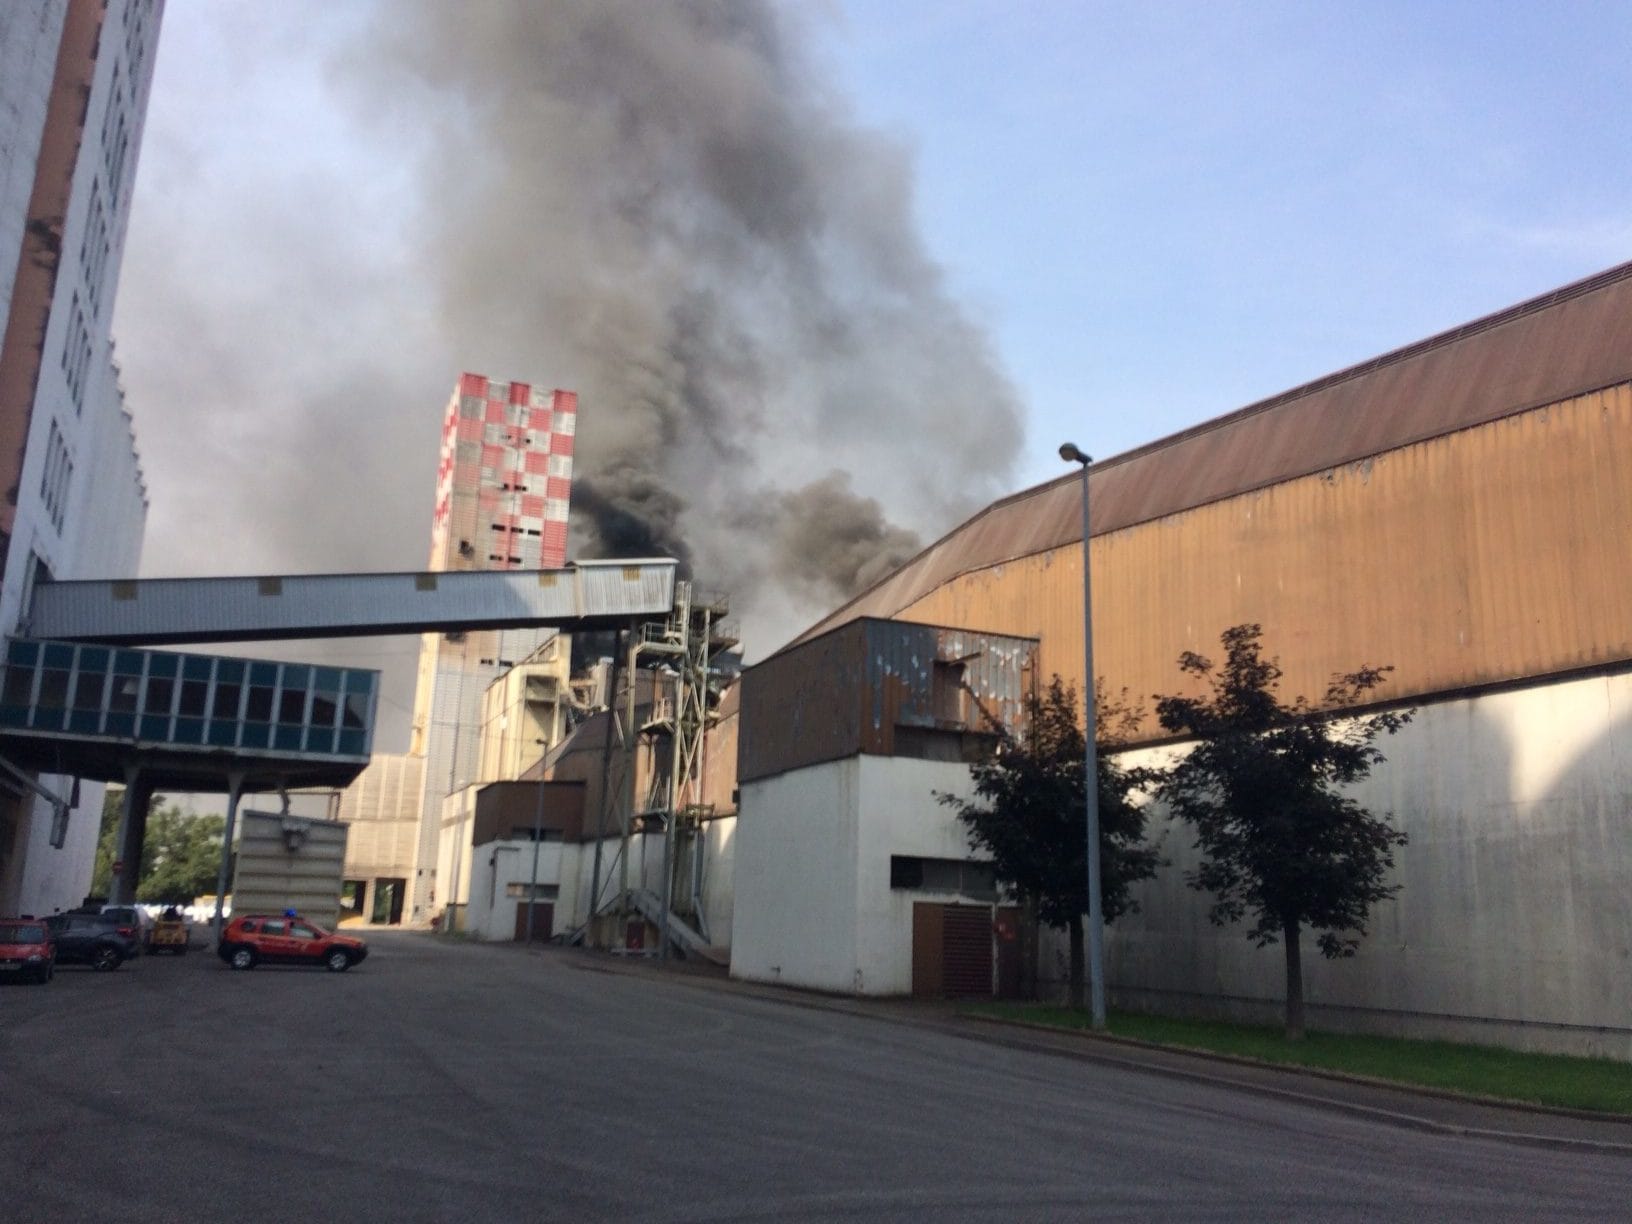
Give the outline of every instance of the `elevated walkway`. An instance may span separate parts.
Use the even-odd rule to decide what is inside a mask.
[[[677,561],[667,558],[580,562],[565,569],[42,582],[35,589],[21,632],[34,638],[113,645],[137,645],[284,640],[537,627],[585,630],[669,615],[674,605]]]

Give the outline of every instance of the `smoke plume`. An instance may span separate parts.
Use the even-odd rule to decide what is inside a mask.
[[[515,4],[396,0],[371,7],[220,5],[168,17],[159,63],[117,327],[153,499],[146,573],[418,568],[426,560],[441,411],[461,369],[577,390],[580,410],[573,520],[575,556],[675,554],[704,588],[731,595],[751,657],[764,654],[1006,487],[1020,434],[1016,401],[982,331],[957,304],[915,226],[911,156],[900,143],[860,125],[821,68],[822,34],[792,7],[751,0],[592,0]]]
[[[812,615],[870,582],[1003,483],[1019,435],[1014,399],[979,332],[952,300],[913,223],[911,165],[901,147],[856,125],[805,53],[809,32],[766,4],[705,0],[659,4],[620,0],[552,5],[391,5],[357,67],[361,93],[394,97],[392,124],[412,123],[431,136],[421,175],[428,272],[437,279],[445,327],[488,354],[487,366],[577,388],[583,411],[574,512],[584,555],[672,552],[691,562],[699,581],[748,605],[767,581],[796,591]]]

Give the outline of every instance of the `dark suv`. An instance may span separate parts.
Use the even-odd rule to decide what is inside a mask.
[[[99,971],[115,970],[127,959],[138,952],[137,938],[125,933],[127,929],[118,919],[100,914],[69,913],[55,915],[46,920],[56,947],[56,963],[84,963]]]

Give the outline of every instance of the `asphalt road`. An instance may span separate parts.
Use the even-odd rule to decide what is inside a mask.
[[[846,1014],[802,1008],[646,975],[598,972],[574,954],[485,947],[397,934],[371,938],[371,959],[349,974],[271,968],[232,974],[210,954],[144,959],[108,975],[65,966],[49,987],[0,985],[0,1220],[204,1221],[749,1220],[1411,1219],[1618,1219],[1632,1211],[1632,1158],[1419,1133],[1323,1109]]]

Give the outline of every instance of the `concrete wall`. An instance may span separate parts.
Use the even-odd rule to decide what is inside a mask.
[[[895,855],[961,860],[975,857],[956,815],[934,799],[937,791],[966,797],[971,789],[968,768],[960,764],[877,757],[860,758],[860,777],[856,898],[857,912],[856,969],[852,988],[857,994],[910,994],[912,983],[912,918],[914,902],[958,900],[955,895],[890,888],[890,858]]]
[[[860,759],[853,757],[741,784],[735,851],[734,908],[731,943],[731,975],[741,979],[774,982],[845,993],[856,988],[857,907]]]
[[[936,793],[968,794],[971,780],[963,764],[860,755],[743,785],[736,843],[731,969],[733,976],[837,992],[876,995],[908,994],[912,985],[912,918],[914,902],[957,900],[955,895],[890,888],[890,860],[893,855],[960,860],[975,857],[953,813],[936,801]]]
[[[1355,795],[1374,811],[1391,811],[1411,842],[1396,855],[1398,897],[1378,907],[1356,958],[1328,962],[1305,943],[1306,994],[1312,1025],[1632,1058],[1632,674],[1566,681],[1422,707],[1412,725],[1381,745],[1389,760]],[[1215,929],[1206,919],[1209,897],[1186,887],[1182,875],[1197,862],[1188,830],[1158,816],[1151,827],[1171,865],[1136,893],[1143,909],[1107,930],[1108,981],[1115,1004],[1160,1010],[1191,1011],[1276,1021],[1284,998],[1284,960],[1279,944],[1257,950],[1239,929]],[[1063,978],[1064,934],[1045,940],[1043,969]],[[1134,755],[1151,762],[1172,754],[1149,749]]]
[[[533,882],[533,843],[529,840],[502,840],[476,846],[471,857],[468,903],[461,928],[476,938],[493,941],[509,941],[515,939],[517,903],[525,903],[525,893],[519,898],[509,895],[510,885],[527,886]],[[558,842],[545,842],[538,846],[537,883],[542,891],[552,888],[559,890],[562,882],[564,850],[569,849]],[[553,900],[545,898],[554,908],[554,934],[565,930],[559,897]],[[540,936],[544,931],[541,925],[535,929]]]

